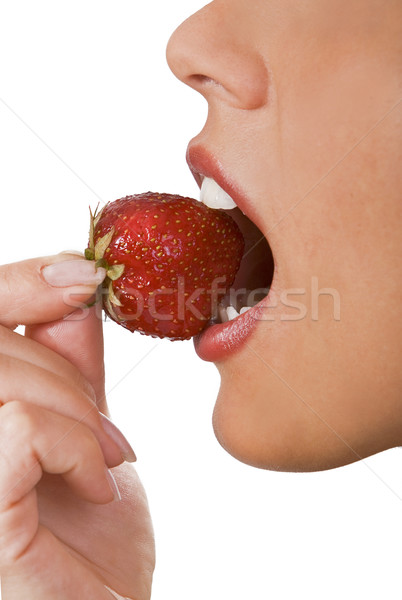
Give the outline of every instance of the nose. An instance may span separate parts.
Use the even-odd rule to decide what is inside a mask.
[[[246,15],[239,14],[235,9],[236,2],[232,0],[229,10],[226,2],[217,1],[211,3],[182,23],[170,38],[167,48],[167,60],[172,71],[179,79],[202,94],[209,102],[220,100],[235,108],[252,110],[262,107],[267,101],[269,79],[268,70],[254,40],[247,22]]]

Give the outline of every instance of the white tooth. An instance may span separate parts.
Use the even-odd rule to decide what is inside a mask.
[[[239,314],[236,309],[232,306],[228,306],[226,309],[228,318],[229,321],[234,319],[239,316]]]
[[[229,320],[228,317],[226,310],[226,308],[222,306],[219,306],[218,311],[219,309],[219,315],[222,323],[224,323],[228,321]]]
[[[229,195],[212,179],[207,177],[203,179],[201,188],[200,197],[201,202],[211,208],[216,209],[220,208],[223,209],[232,209],[236,207],[235,203]]]
[[[246,307],[242,307],[240,310],[240,314],[243,314],[252,308],[251,306],[244,306]]]

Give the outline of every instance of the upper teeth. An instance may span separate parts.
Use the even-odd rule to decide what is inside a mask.
[[[236,207],[236,205],[232,198],[216,183],[213,179],[205,177],[202,183],[200,197],[201,202],[211,208],[216,209],[232,209]]]

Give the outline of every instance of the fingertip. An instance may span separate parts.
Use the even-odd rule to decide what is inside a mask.
[[[10,328],[20,324],[25,325],[48,322],[62,318],[78,309],[82,309],[93,295],[106,276],[106,270],[102,267],[97,268],[94,261],[88,261],[80,256],[68,254],[60,254],[53,256],[47,256],[0,266],[0,321],[2,325]]]
[[[61,255],[67,255],[78,256],[84,258],[85,256],[83,252],[77,250],[71,249],[67,250],[65,250],[59,253]]]
[[[96,287],[102,283],[106,276],[106,269],[102,267],[96,267],[95,261],[90,261],[76,256],[75,259],[57,261],[42,267],[41,274],[46,283],[52,287],[61,288],[67,288],[73,286],[83,286],[96,289]],[[70,258],[70,255],[63,255],[67,258]],[[92,293],[95,291],[92,289]]]
[[[121,456],[124,461],[132,463],[136,462],[137,458],[135,453],[131,445],[127,439],[117,426],[108,418],[105,414],[99,413],[101,423],[104,430],[108,436],[116,444],[119,449]]]

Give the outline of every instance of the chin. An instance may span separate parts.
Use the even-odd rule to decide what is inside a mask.
[[[253,387],[253,374],[236,377],[235,373],[238,369],[229,370],[228,365],[220,366],[221,384],[213,415],[213,425],[216,438],[224,449],[236,459],[248,465],[262,469],[289,472],[310,472],[328,470],[347,465],[382,451],[400,445],[393,432],[379,429],[374,422],[369,423],[357,418],[342,429],[338,427],[336,431],[313,411],[306,410],[296,398],[291,399],[279,389],[275,381],[265,382],[264,393]]]

